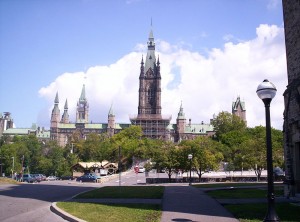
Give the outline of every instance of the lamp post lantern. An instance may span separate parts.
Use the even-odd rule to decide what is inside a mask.
[[[273,177],[273,170],[272,149],[271,134],[270,113],[270,104],[273,98],[275,97],[277,89],[276,88],[273,84],[266,79],[257,87],[258,88],[256,92],[258,96],[263,102],[265,106],[266,129],[266,135],[267,157],[267,168],[268,190],[268,209],[264,221],[269,221],[276,222],[280,221],[279,218],[276,213],[275,208],[274,184]]]
[[[190,171],[189,184],[190,186],[192,184],[191,179],[191,175],[192,161],[193,156],[194,155],[190,154],[189,153],[188,158],[190,161]]]

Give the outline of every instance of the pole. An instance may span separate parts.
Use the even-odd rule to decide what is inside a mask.
[[[121,186],[121,148],[119,145],[119,150],[118,154],[119,158],[118,169],[119,167],[118,171],[119,169],[119,186]]]
[[[191,179],[191,173],[192,163],[192,159],[190,159],[190,174],[189,185],[191,185],[192,184]]]
[[[14,176],[14,157],[12,157],[13,161],[12,170],[12,180]]]
[[[271,99],[264,99],[263,101],[265,105],[266,126],[266,135],[267,155],[267,164],[268,192],[268,207],[267,214],[264,220],[265,222],[270,221],[275,222],[279,221],[279,219],[275,211],[275,198],[274,191],[273,170],[272,149],[271,133],[270,114],[270,105]]]

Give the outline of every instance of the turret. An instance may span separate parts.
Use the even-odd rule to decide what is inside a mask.
[[[59,100],[58,93],[57,91],[56,96],[54,102],[54,106],[52,110],[51,118],[51,122],[50,129],[52,139],[57,139],[58,125],[59,124],[60,112],[58,105],[59,105]]]
[[[67,99],[66,99],[64,108],[64,112],[62,116],[61,122],[64,123],[69,123],[69,120],[68,107]]]
[[[76,122],[77,123],[88,123],[89,106],[88,102],[86,98],[85,90],[85,86],[84,84],[82,90],[81,95],[77,104]]]
[[[183,111],[182,101],[181,104],[178,115],[176,120],[177,126],[177,133],[179,134],[183,134],[185,130],[186,120],[185,115]]]
[[[108,115],[108,127],[107,131],[109,135],[109,136],[113,136],[114,135],[115,123],[115,116],[113,110],[112,105],[111,105]]]

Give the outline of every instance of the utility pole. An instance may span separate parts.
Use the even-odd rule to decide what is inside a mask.
[[[13,162],[12,163],[12,180],[14,176],[14,157],[12,157]]]

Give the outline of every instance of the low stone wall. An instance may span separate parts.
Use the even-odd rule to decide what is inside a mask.
[[[199,182],[199,178],[192,177],[191,180],[192,183],[207,182],[256,182],[258,178],[254,177],[241,177],[243,176],[237,177],[231,177],[227,176],[229,177],[203,177]],[[186,183],[190,182],[190,178],[189,177],[171,178],[169,181],[169,178],[157,178],[149,177],[145,179],[147,184],[166,183]],[[261,176],[260,181],[266,181],[267,179],[266,177],[262,177]]]

